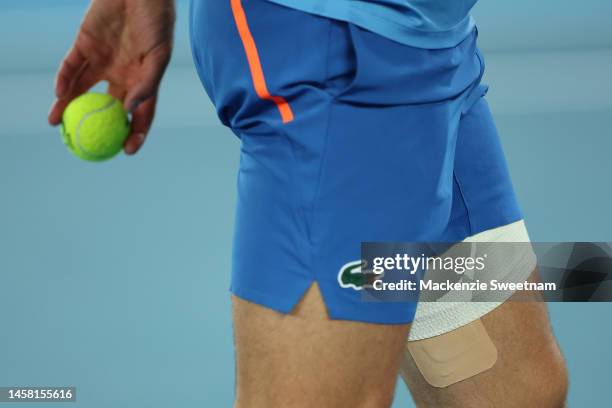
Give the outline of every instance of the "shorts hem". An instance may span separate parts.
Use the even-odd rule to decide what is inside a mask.
[[[367,308],[357,307],[354,305],[344,307],[330,306],[326,300],[325,291],[315,279],[307,283],[305,287],[301,287],[292,291],[293,295],[289,297],[286,292],[281,296],[258,290],[232,285],[230,292],[235,296],[241,299],[275,311],[284,314],[290,314],[301,300],[306,292],[313,284],[317,283],[319,287],[324,305],[325,305],[328,317],[332,320],[337,320],[376,324],[397,325],[408,324],[412,322],[416,311],[416,303],[413,305],[403,306],[400,311],[398,302],[394,303],[393,311],[388,310],[393,303],[367,302],[362,303],[367,304]]]
[[[306,292],[315,281],[313,280],[298,288],[291,291],[291,296],[288,292],[284,292],[282,296],[276,295],[250,288],[246,288],[233,284],[230,289],[230,292],[235,296],[243,300],[265,307],[284,314],[290,314],[303,297]]]

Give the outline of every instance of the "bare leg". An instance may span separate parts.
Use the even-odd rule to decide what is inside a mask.
[[[340,408],[383,408],[391,405],[400,363],[409,325],[384,325],[332,320],[328,318],[318,287],[313,285],[291,315],[284,315],[238,298],[233,297],[233,310],[237,367],[237,387],[236,408],[291,408],[295,407]]]

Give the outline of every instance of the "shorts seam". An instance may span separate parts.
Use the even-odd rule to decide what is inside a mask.
[[[466,216],[468,221],[469,227],[469,233],[468,237],[473,235],[474,227],[472,221],[470,206],[469,206],[464,193],[462,185],[457,174],[455,170],[453,170],[453,177],[457,185],[461,199],[465,207],[466,211]]]
[[[326,111],[326,120],[323,144],[319,166],[317,174],[316,184],[310,207],[309,228],[310,233],[308,236],[310,243],[310,265],[313,266],[316,258],[313,234],[315,219],[316,209],[319,196],[322,177],[327,156],[329,133],[331,125],[331,112],[333,108],[333,104],[328,101],[325,102],[328,104]],[[325,80],[327,80],[327,76],[329,72],[330,54],[330,46],[332,34],[332,26],[330,21],[328,24],[328,41],[326,54],[325,75]],[[317,276],[317,271],[314,270],[315,280]]]

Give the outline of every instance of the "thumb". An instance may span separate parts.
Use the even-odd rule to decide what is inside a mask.
[[[127,93],[124,102],[125,109],[130,113],[135,111],[138,105],[156,95],[162,78],[168,64],[170,56],[170,48],[161,46],[154,49],[145,57],[141,66],[141,78]]]

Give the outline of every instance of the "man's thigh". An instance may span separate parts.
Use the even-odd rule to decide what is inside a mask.
[[[285,315],[233,296],[233,309],[237,370],[237,408],[312,407],[327,408],[389,407],[391,403],[409,325],[382,325],[329,319],[317,285],[314,284],[292,313]]]
[[[497,350],[498,359],[492,368],[474,376],[444,388],[437,388],[430,385],[421,374],[409,352],[404,352],[401,368],[401,375],[408,386],[418,407],[437,408],[469,407],[474,408],[486,407],[513,408],[559,408],[564,405],[567,383],[564,361],[551,329],[546,306],[537,292],[522,292],[516,294],[509,300],[480,319]],[[530,278],[531,282],[537,280],[537,271]]]

